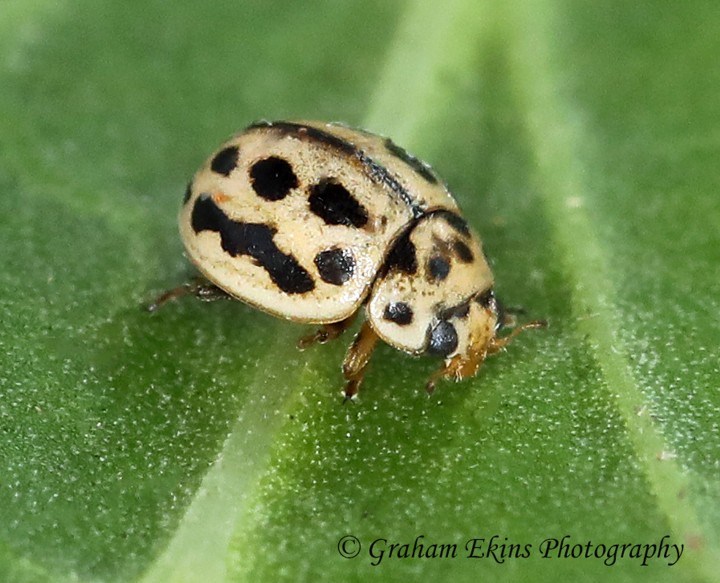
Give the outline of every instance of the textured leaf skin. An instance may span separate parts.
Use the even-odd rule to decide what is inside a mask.
[[[213,581],[423,579],[530,581],[715,581],[720,553],[720,401],[716,347],[720,344],[718,254],[720,214],[718,155],[720,13],[714,2],[462,1],[444,3],[349,1],[191,3],[7,0],[0,9],[0,362],[0,581]],[[210,151],[231,133],[257,118],[337,119],[384,134],[433,164],[483,237],[504,302],[550,320],[550,329],[527,335],[488,362],[477,378],[424,395],[423,383],[437,363],[380,348],[358,403],[342,405],[338,367],[347,341],[297,352],[293,340],[308,330],[229,301],[206,305],[188,298],[149,316],[141,305],[193,274],[183,257],[174,219],[187,180]],[[655,544],[665,535],[686,548],[676,565],[624,559],[609,567],[598,559],[541,559],[539,543],[568,534],[574,542]],[[375,539],[412,544],[422,534],[424,544],[458,544],[455,559],[375,558],[368,549]],[[466,540],[495,536],[501,542],[532,545],[530,558],[464,559]],[[337,541],[352,533],[363,545],[356,559],[340,558]]]

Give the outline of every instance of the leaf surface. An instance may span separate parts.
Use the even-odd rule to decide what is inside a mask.
[[[334,2],[134,3],[6,0],[0,11],[0,303],[0,581],[232,581],[409,579],[475,581],[714,581],[720,565],[720,394],[718,390],[720,179],[716,169],[720,145],[719,11],[713,2],[604,2],[559,0],[491,2]],[[357,403],[341,405],[339,365],[349,338],[299,353],[294,344],[305,328],[269,317],[237,302],[200,303],[188,297],[150,316],[141,305],[194,273],[183,257],[174,219],[188,176],[227,135],[260,117],[340,120],[384,134],[432,164],[455,193],[468,219],[482,234],[504,302],[551,321],[549,330],[525,334],[469,381],[442,384],[431,398],[421,388],[437,362],[379,348]],[[612,545],[657,545],[662,541],[685,545],[681,559],[618,557],[608,566]],[[562,537],[591,557],[565,558],[543,548]],[[355,559],[341,558],[337,543],[350,534],[362,545]]]

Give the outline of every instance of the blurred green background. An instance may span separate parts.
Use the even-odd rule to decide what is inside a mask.
[[[339,581],[381,580],[530,581],[716,581],[720,564],[720,401],[717,348],[720,343],[720,67],[720,6],[715,2],[547,0],[356,1],[122,2],[79,0],[3,0],[0,9],[0,581]],[[177,234],[176,214],[188,178],[222,139],[260,117],[338,120],[383,133],[428,161],[448,183],[485,244],[503,301],[551,321],[549,330],[526,334],[472,379],[425,395],[424,382],[437,363],[380,347],[357,403],[342,406],[340,363],[349,338],[299,353],[294,340],[308,329],[268,317],[237,302],[204,304],[188,298],[149,317],[141,305],[192,275]],[[540,543],[565,536],[582,545],[658,544],[664,535],[685,548],[680,560],[619,558],[611,567],[598,558],[542,558]],[[456,559],[371,557],[370,544],[378,539],[411,545],[420,534],[424,544],[457,544]],[[465,541],[495,536],[507,544],[531,545],[528,558],[466,559]],[[338,540],[355,535],[362,547],[354,560],[339,556]]]

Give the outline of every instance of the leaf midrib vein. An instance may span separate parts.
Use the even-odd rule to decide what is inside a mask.
[[[573,285],[572,306],[578,338],[584,338],[602,373],[608,391],[623,420],[638,463],[660,510],[680,542],[685,543],[700,536],[702,529],[690,492],[688,477],[673,454],[660,426],[651,419],[652,404],[648,402],[632,369],[629,347],[619,333],[621,318],[613,283],[616,279],[608,259],[608,250],[597,231],[584,201],[591,199],[593,187],[585,182],[590,173],[583,168],[579,152],[593,150],[593,134],[580,121],[582,117],[573,105],[560,97],[555,84],[559,74],[551,64],[549,41],[557,36],[552,27],[556,6],[549,0],[528,10],[528,3],[511,2],[503,22],[513,24],[505,32],[512,65],[511,75],[537,166],[545,209],[565,271]],[[683,567],[710,581],[720,572],[717,549],[694,549],[683,557]]]

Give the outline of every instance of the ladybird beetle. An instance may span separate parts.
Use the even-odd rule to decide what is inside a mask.
[[[153,311],[168,300],[190,292],[204,299],[231,296],[276,316],[302,323],[321,325],[317,332],[300,340],[300,348],[337,338],[350,324],[363,304],[366,318],[347,353],[343,365],[346,399],[356,395],[378,339],[411,355],[429,354],[443,357],[445,363],[426,383],[430,393],[439,378],[463,379],[475,375],[486,356],[502,349],[521,330],[545,326],[545,321],[529,322],[501,338],[498,333],[510,320],[493,293],[493,277],[478,237],[463,218],[455,200],[429,166],[386,138],[338,124],[313,121],[262,121],[251,125],[221,146],[200,169],[186,188],[178,225],[187,254],[204,278],[167,292],[149,307]]]

